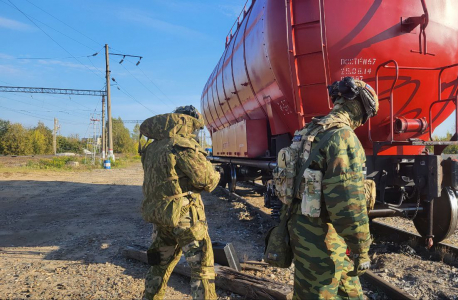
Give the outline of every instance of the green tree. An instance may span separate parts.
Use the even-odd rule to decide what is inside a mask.
[[[33,150],[34,154],[48,154],[52,153],[52,131],[43,124],[45,123],[39,122],[37,126],[33,129],[31,131],[31,143]]]
[[[57,137],[57,151],[60,152],[65,152],[82,153],[83,148],[84,146],[82,142],[80,140],[78,135],[72,135],[68,137],[58,136]]]
[[[113,151],[116,153],[135,153],[136,151],[135,141],[132,140],[130,132],[124,125],[123,120],[119,117],[116,119],[112,119],[113,129],[112,128],[113,134]]]
[[[138,142],[140,133],[140,124],[136,123],[138,124],[135,124],[133,131],[131,135],[133,141]]]
[[[28,130],[24,128],[21,124],[17,123],[9,125],[7,130],[3,136],[0,144],[3,149],[3,153],[7,155],[23,155],[32,154],[33,150],[30,142],[30,138]]]
[[[444,149],[443,154],[458,154],[458,146],[454,145],[449,145],[451,146],[448,146]],[[445,137],[443,137],[433,136],[433,140],[436,141],[449,141],[452,139],[453,135],[453,134],[448,131],[447,132]],[[434,152],[431,146],[430,152]]]
[[[0,119],[0,154],[3,154],[4,152],[4,150],[2,144],[3,136],[5,135],[7,131],[9,126],[10,126],[10,122],[5,120]]]

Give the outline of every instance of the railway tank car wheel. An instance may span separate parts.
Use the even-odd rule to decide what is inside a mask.
[[[447,187],[442,190],[442,196],[435,199],[433,205],[433,225],[434,243],[436,244],[452,235],[456,230],[458,223],[458,206],[457,193],[454,189]],[[428,219],[426,214],[419,214],[413,221],[414,225],[421,236],[426,236],[428,231]]]

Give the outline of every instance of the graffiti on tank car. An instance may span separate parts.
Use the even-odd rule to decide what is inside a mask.
[[[280,109],[284,115],[287,115],[292,113],[292,112],[286,100],[285,99],[281,100],[278,104]]]
[[[343,58],[340,60],[341,66],[341,80],[345,77],[350,76],[355,78],[361,80],[368,75],[372,75],[373,71],[372,67],[375,66],[377,59],[373,58],[358,57],[356,58]]]

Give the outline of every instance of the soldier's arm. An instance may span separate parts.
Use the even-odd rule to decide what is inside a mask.
[[[197,150],[186,148],[184,148],[177,152],[177,158],[176,162],[179,169],[183,171],[189,179],[193,187],[194,187],[198,190],[205,190],[209,192],[213,191],[216,187],[219,181],[220,177],[219,173],[215,171],[212,165],[206,158],[204,154]]]
[[[338,234],[343,237],[345,241],[353,253],[359,253],[367,249],[370,244],[369,220],[367,213],[365,196],[364,191],[364,181],[362,169],[365,159],[364,151],[359,141],[353,131],[349,130],[341,130],[332,137],[327,146],[325,173],[322,182],[324,198],[326,206],[330,219]]]

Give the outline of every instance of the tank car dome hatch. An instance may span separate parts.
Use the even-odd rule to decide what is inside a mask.
[[[444,163],[439,155],[446,145],[458,144],[457,140],[437,143],[432,138],[434,130],[456,110],[458,83],[458,0],[413,0],[409,1],[387,0],[354,0],[351,6],[342,6],[340,0],[250,0],[223,42],[224,50],[202,92],[201,111],[212,137],[213,153],[212,159],[226,165],[227,182],[249,178],[238,170],[243,165],[262,170],[262,180],[267,182],[278,151],[289,144],[295,131],[301,128],[314,117],[326,115],[333,106],[327,91],[327,86],[346,77],[362,80],[374,88],[379,100],[378,114],[355,131],[365,150],[367,157],[367,176],[377,182],[378,208],[392,211],[401,207],[402,215],[412,215],[406,207],[415,210],[418,192],[421,199],[416,215],[416,224],[420,233],[430,239],[447,236],[457,222],[450,222],[449,227],[434,221],[434,211],[455,214],[444,202],[453,203],[448,188],[455,192],[456,186],[444,184],[452,172],[445,169],[449,163]],[[442,229],[441,234],[424,231],[423,221]],[[425,160],[428,146],[432,146],[435,154]],[[425,171],[428,167],[434,171],[429,173]],[[430,205],[432,199],[439,200]]]

